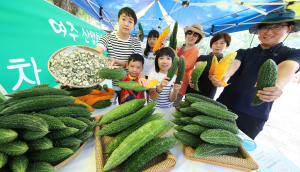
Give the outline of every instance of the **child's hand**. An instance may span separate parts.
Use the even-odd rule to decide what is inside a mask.
[[[143,33],[139,30],[138,29],[137,34],[138,40],[141,41],[140,39],[140,35]]]
[[[180,84],[175,84],[173,90],[177,92],[179,91],[183,83],[183,81],[180,81]]]
[[[194,85],[191,81],[191,77],[189,80],[189,85],[192,89],[194,86]]]
[[[106,58],[109,62],[108,61],[109,65],[109,66],[113,66],[115,62],[115,58],[106,57]]]
[[[120,68],[117,66],[111,66],[111,65],[107,67],[110,69]]]
[[[149,83],[149,81],[148,80],[144,78],[140,78],[138,81],[141,86],[142,84],[145,88]]]
[[[161,39],[162,46],[159,48],[162,48],[166,46],[166,38],[162,38],[164,39]]]
[[[171,79],[168,77],[167,77],[163,78],[163,79],[160,85],[162,86],[160,87],[164,87],[168,85],[169,83],[168,79],[169,80]]]

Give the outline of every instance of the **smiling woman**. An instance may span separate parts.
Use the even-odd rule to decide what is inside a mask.
[[[209,97],[209,98],[214,99],[214,97],[216,93],[217,88],[213,85],[209,79],[209,72],[212,62],[213,56],[217,57],[217,61],[220,61],[223,56],[223,52],[226,48],[230,46],[231,40],[231,36],[227,33],[219,32],[213,36],[210,42],[210,47],[212,50],[211,54],[205,55],[200,55],[197,60],[195,64],[195,66],[196,66],[203,62],[207,62],[207,64],[203,72],[198,80],[198,90],[200,91],[197,91],[193,88],[195,84],[189,83],[189,87],[187,88],[187,92],[190,93],[194,93]]]

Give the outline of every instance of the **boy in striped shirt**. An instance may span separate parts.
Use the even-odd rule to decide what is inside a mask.
[[[129,35],[134,28],[137,22],[137,18],[135,12],[131,8],[125,7],[120,10],[118,14],[118,18],[119,30],[110,34],[105,35],[100,38],[96,47],[96,50],[100,51],[100,53],[108,52],[108,58],[107,58],[110,62],[110,67],[114,64],[125,70],[124,66],[125,68],[129,56],[134,53],[142,54],[141,45],[137,37],[132,37]],[[139,74],[139,83],[145,86],[148,84],[148,80],[146,80],[144,74]],[[120,105],[120,96],[121,88],[113,82],[113,88],[116,92],[118,97],[118,101]]]

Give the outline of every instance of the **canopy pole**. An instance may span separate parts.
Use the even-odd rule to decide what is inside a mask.
[[[207,51],[210,41],[210,39],[214,29],[214,25],[212,25],[212,27],[211,31],[209,35],[209,37],[206,48],[204,55],[207,55]]]
[[[103,7],[100,7],[100,28],[102,31],[102,19],[103,21],[102,13]]]

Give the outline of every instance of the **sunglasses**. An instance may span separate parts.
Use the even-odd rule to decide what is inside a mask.
[[[188,31],[187,32],[188,35],[192,35],[192,33],[194,37],[199,37],[201,35],[197,33],[190,30]]]

